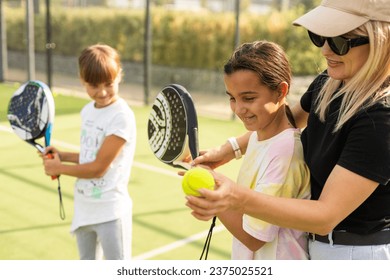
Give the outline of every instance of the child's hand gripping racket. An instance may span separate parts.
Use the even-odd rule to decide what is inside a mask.
[[[17,89],[11,98],[9,103],[7,116],[14,133],[22,139],[33,146],[42,153],[46,152],[42,145],[35,141],[44,136],[45,147],[50,145],[51,135],[55,112],[55,106],[52,94],[48,86],[40,81],[28,81]],[[65,219],[65,214],[63,206],[62,199],[59,176],[52,176],[52,180],[57,179],[58,183],[58,190],[60,201],[60,215],[61,219]],[[48,157],[53,157],[50,153]]]
[[[152,107],[148,122],[148,134],[149,144],[155,156],[161,161],[174,167],[183,168],[188,170],[191,167],[189,163],[185,161],[190,156],[194,159],[199,155],[198,134],[198,126],[196,110],[191,96],[183,86],[175,84],[171,84],[163,88],[157,95]],[[214,217],[200,258],[201,260],[205,251],[206,251],[205,259],[207,259],[208,252],[211,240],[212,232],[215,225],[216,217]]]

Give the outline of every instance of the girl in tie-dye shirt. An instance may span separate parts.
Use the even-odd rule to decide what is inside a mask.
[[[240,186],[252,188],[255,191],[281,197],[309,198],[310,185],[309,184],[309,171],[304,161],[299,129],[288,128],[274,136],[265,140],[259,140],[256,132],[252,132],[248,145],[245,157],[241,168],[239,174],[237,182]],[[286,228],[282,228],[247,215],[242,215],[242,226],[244,231],[253,238],[258,239],[261,246],[250,249],[235,236],[233,240],[232,259],[307,259],[307,238],[304,232]]]
[[[261,192],[269,195],[290,198],[309,198],[310,188],[310,175],[304,160],[302,146],[300,139],[300,132],[296,127],[286,100],[291,78],[291,70],[285,54],[282,48],[276,44],[265,41],[258,41],[251,43],[246,43],[238,47],[224,67],[224,79],[227,95],[229,96],[231,109],[238,116],[249,131],[253,130],[238,177],[237,183],[244,188],[249,188],[256,192]],[[308,259],[306,234],[300,231],[279,227],[233,210],[229,210],[218,215],[219,219],[233,235],[232,259]],[[238,145],[231,141],[233,149]],[[236,152],[236,158],[241,157]]]

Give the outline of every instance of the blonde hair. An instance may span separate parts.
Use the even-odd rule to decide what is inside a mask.
[[[352,78],[347,84],[342,85],[342,81],[329,78],[324,85],[321,90],[317,100],[317,105],[316,112],[319,116],[320,120],[324,122],[326,118],[327,109],[332,101],[341,96],[342,100],[337,121],[334,132],[338,131],[347,121],[357,114],[360,110],[365,109],[373,105],[381,99],[386,98],[390,95],[390,42],[388,38],[390,38],[390,24],[385,22],[377,21],[369,21],[349,34],[364,36],[368,36],[370,41],[370,52],[367,61],[363,66]]]
[[[81,79],[90,84],[95,85],[103,83],[111,83],[115,81],[119,76],[120,79],[122,74],[122,70],[119,53],[113,48],[107,45],[101,44],[97,44],[88,47],[82,51],[79,57],[79,74]]]

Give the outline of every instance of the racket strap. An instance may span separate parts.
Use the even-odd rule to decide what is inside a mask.
[[[201,254],[200,259],[201,261],[203,258],[204,253],[205,255],[204,261],[205,260],[207,260],[210,244],[211,243],[212,233],[216,223],[216,216],[214,216],[212,221],[207,237]]]
[[[63,221],[66,217],[64,208],[63,204],[62,195],[61,189],[60,178],[58,175],[57,179],[58,185],[59,203],[59,211],[60,217]]]

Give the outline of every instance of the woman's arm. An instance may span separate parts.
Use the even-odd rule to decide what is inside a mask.
[[[218,186],[215,191],[209,191],[205,189],[200,189],[201,197],[187,197],[187,206],[193,210],[192,215],[201,220],[208,220],[214,216],[229,210],[234,210],[282,227],[290,228],[324,235],[328,233],[338,224],[365,201],[374,191],[379,184],[350,171],[338,165],[337,164],[330,175],[318,200],[308,200],[276,197],[254,192],[249,189],[239,187],[232,181],[228,178],[218,173],[213,173]]]
[[[104,175],[110,165],[118,154],[119,154],[126,142],[124,139],[114,135],[109,135],[111,136],[106,137],[94,161],[88,163],[71,165],[62,163],[64,161],[75,162],[71,160],[75,160],[77,155],[77,163],[78,161],[78,154],[74,153],[53,153],[54,159],[45,158],[44,163],[45,171],[47,175],[61,175],[61,174],[75,177],[80,178],[98,178]]]

